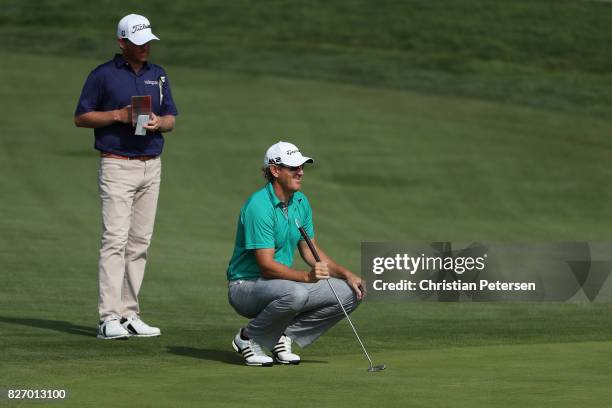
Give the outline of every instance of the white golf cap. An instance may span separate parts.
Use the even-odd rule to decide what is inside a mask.
[[[313,163],[313,159],[302,155],[298,148],[294,145],[287,142],[280,141],[267,149],[264,159],[264,166],[267,166],[271,164],[282,164],[288,166],[295,167],[303,165],[305,163]]]
[[[129,14],[120,20],[117,27],[117,38],[124,38],[137,45],[142,45],[152,40],[159,40],[159,38],[152,33],[150,22],[146,17],[135,14]]]

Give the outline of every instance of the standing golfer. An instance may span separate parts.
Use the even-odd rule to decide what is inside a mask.
[[[295,222],[301,223],[310,238],[314,237],[311,207],[305,195],[299,191],[304,173],[304,164],[314,162],[311,158],[303,156],[295,145],[279,141],[267,150],[264,160],[264,175],[268,181],[267,185],[250,196],[242,208],[238,222],[234,251],[227,271],[230,303],[239,314],[250,319],[249,324],[238,332],[233,341],[233,348],[244,356],[247,365],[262,366],[271,366],[274,360],[262,351],[261,345],[272,351],[276,362],[284,364],[299,364],[301,358],[292,352],[291,347],[293,341],[305,348],[344,317],[343,313],[332,291],[325,280],[329,279],[348,313],[354,310],[364,295],[364,285],[361,279],[331,259],[313,242],[321,258],[321,262],[316,262],[305,241],[301,237]],[[291,268],[296,247],[304,261],[313,268],[307,272]]]
[[[99,312],[100,320],[98,338],[105,339],[126,338],[130,336],[153,337],[162,334],[158,328],[149,326],[140,319],[138,296],[144,275],[148,248],[152,237],[160,183],[161,167],[160,157],[164,143],[162,132],[169,132],[173,129],[178,112],[173,101],[167,76],[163,68],[148,62],[152,40],[159,40],[153,33],[148,19],[140,15],[130,14],[120,20],[117,29],[118,43],[122,53],[91,71],[85,83],[75,113],[75,125],[94,129],[95,147],[101,154],[98,181],[102,207],[102,233],[99,263]],[[131,116],[131,96],[151,95],[151,109],[145,135],[136,135]]]

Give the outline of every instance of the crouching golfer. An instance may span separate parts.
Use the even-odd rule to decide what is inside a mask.
[[[316,262],[306,243],[302,238],[296,225],[296,220],[302,225],[309,236],[314,237],[311,207],[305,195],[299,191],[304,173],[304,164],[314,162],[311,158],[303,156],[295,145],[279,141],[267,150],[264,160],[264,175],[268,181],[267,185],[250,196],[242,208],[239,216],[234,250],[227,272],[229,283],[229,302],[240,315],[251,319],[247,326],[239,330],[233,341],[233,348],[244,356],[247,365],[260,366],[271,366],[274,360],[266,354],[261,345],[271,351],[277,364],[299,364],[301,358],[291,351],[292,342],[305,348],[344,317],[343,313],[325,279],[329,279],[348,313],[353,311],[364,295],[364,285],[361,279],[334,261],[312,240],[321,258],[321,262]],[[313,268],[309,271],[302,271],[291,268],[296,247],[304,261]]]

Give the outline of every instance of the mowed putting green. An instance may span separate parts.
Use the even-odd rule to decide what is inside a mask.
[[[164,170],[156,230],[141,296],[143,318],[163,329],[160,339],[96,340],[97,260],[100,225],[96,180],[97,160],[91,131],[73,127],[72,116],[84,77],[100,61],[2,53],[0,98],[3,102],[0,160],[0,265],[2,269],[0,296],[0,388],[66,388],[70,395],[64,406],[360,406],[534,406],[543,407],[606,406],[612,398],[612,306],[605,304],[462,304],[365,302],[352,316],[376,363],[389,366],[384,372],[370,374],[354,336],[344,321],[302,354],[304,361],[299,367],[250,368],[231,349],[231,338],[245,320],[236,315],[226,301],[225,270],[232,248],[237,214],[246,197],[264,182],[259,170],[265,148],[280,139],[294,142],[317,162],[306,170],[303,188],[314,208],[317,240],[330,255],[359,273],[360,242],[392,240],[609,240],[610,223],[612,123],[590,117],[467,99],[433,96],[369,87],[266,76],[243,75],[166,65],[180,112],[175,131],[168,135],[163,161]]]

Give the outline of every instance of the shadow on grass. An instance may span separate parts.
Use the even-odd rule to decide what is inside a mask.
[[[190,347],[176,346],[168,346],[167,351],[172,354],[189,357],[222,362],[227,364],[244,365],[243,360],[239,355],[234,352],[222,350],[203,349]]]
[[[95,337],[97,330],[95,327],[82,326],[76,325],[66,321],[30,318],[20,318],[0,316],[0,323],[4,323],[20,325],[51,330],[68,333],[69,334],[80,335],[90,337]]]
[[[241,356],[234,352],[230,351],[220,350],[202,349],[190,347],[176,346],[168,346],[167,351],[172,354],[173,354],[212,361],[219,361],[227,364],[240,365],[244,365],[244,362]],[[306,359],[301,361],[301,363],[320,363],[327,364],[327,361],[311,360]]]

